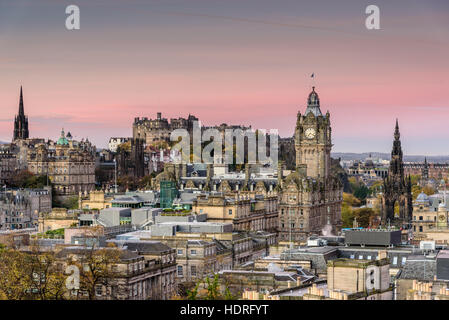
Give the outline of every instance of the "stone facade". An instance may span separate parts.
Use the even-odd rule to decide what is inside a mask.
[[[119,250],[119,260],[112,265],[110,270],[114,270],[114,276],[99,282],[95,289],[95,299],[98,300],[168,300],[175,294],[176,286],[175,271],[176,261],[176,257],[173,250],[159,243],[163,247],[153,251],[131,250],[123,248],[109,248],[100,250]],[[83,247],[72,247],[65,248],[56,253],[57,260],[63,271],[71,259],[82,261],[91,249]],[[82,299],[87,299],[87,294],[84,292],[75,292],[67,292],[68,297],[73,298]]]
[[[52,196],[51,191],[48,187],[43,189],[31,189],[7,191],[0,194],[0,229],[5,230],[31,228],[36,227],[38,223],[39,214],[44,213],[49,213],[51,210]]]
[[[321,113],[319,97],[314,88],[308,98],[306,111],[303,116],[298,112],[297,122],[295,132],[296,170],[292,172],[284,179],[281,166],[279,169],[278,178],[280,180],[277,186],[280,194],[279,203],[280,210],[279,215],[279,235],[281,240],[302,241],[311,234],[319,234],[323,232],[337,232],[341,227],[341,207],[343,188],[338,178],[332,175],[330,171],[331,161],[330,154],[332,146],[331,138],[330,115],[328,111],[324,117]]]
[[[233,197],[226,196],[222,194],[213,194],[209,195],[200,195],[193,202],[193,211],[198,214],[207,213],[207,220],[211,222],[215,222],[232,223],[234,231],[271,231],[275,232],[277,230],[278,208],[277,196],[273,195],[261,196],[252,195],[253,199],[248,195],[241,195],[237,194]]]
[[[96,149],[87,139],[79,141],[72,140],[70,133],[66,136],[63,129],[61,135],[57,142],[49,141],[46,143],[42,143],[30,148],[27,155],[28,169],[31,173],[38,175],[47,175],[52,183],[55,193],[60,196],[76,195],[80,192],[86,193],[95,189],[95,155]]]
[[[166,118],[162,118],[162,114],[158,111],[156,119],[141,118],[135,118],[133,125],[133,139],[143,139],[147,145],[149,145],[160,142],[166,142],[170,141],[170,135],[173,130],[178,129],[185,129],[190,132],[193,127],[193,122],[199,120],[195,116],[189,115],[187,119],[183,118],[174,119],[170,119],[170,123]]]

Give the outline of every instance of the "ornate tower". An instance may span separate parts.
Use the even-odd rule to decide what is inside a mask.
[[[403,226],[411,221],[413,208],[412,204],[411,183],[410,176],[404,177],[403,159],[398,122],[396,119],[393,146],[388,176],[384,180],[384,192],[382,202],[382,224],[386,225],[390,222],[399,226]],[[395,205],[398,205],[400,211],[395,213]]]
[[[315,91],[315,86],[308,98],[306,111],[303,116],[298,112],[295,134],[296,168],[306,176],[318,179],[326,179],[329,175],[329,169],[331,164],[330,155],[332,146],[331,137],[330,116],[328,111],[324,117],[320,109],[320,103],[318,95]]]
[[[282,166],[279,166],[277,191],[279,192],[279,214],[278,218],[279,238],[283,240],[296,241],[304,241],[308,236],[322,234],[326,235],[335,234],[341,229],[341,206],[343,189],[340,180],[330,171],[331,163],[330,153],[332,145],[331,141],[330,112],[323,116],[320,109],[320,101],[314,87],[308,97],[306,110],[303,116],[298,112],[294,138],[296,155],[296,169],[283,179]]]
[[[28,123],[28,119],[24,112],[23,95],[22,88],[21,86],[20,92],[19,111],[15,118],[14,126],[13,141],[19,139],[27,139],[29,136]]]

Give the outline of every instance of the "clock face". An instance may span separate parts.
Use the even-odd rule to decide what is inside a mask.
[[[311,139],[315,137],[315,130],[312,128],[308,128],[307,130],[306,128],[305,134],[306,138]]]

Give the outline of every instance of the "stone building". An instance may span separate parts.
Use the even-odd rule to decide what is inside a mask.
[[[50,213],[52,206],[52,196],[50,188],[46,187],[42,189],[7,190],[9,191],[0,193],[0,230],[35,228],[38,224],[39,213]]]
[[[220,193],[214,194],[203,194],[198,196],[193,202],[193,212],[200,214],[204,213],[207,214],[207,220],[211,222],[215,222],[232,223],[234,231],[267,231],[276,232],[278,219],[278,199],[276,195],[255,195],[235,194],[235,196],[226,196]]]
[[[117,149],[119,145],[127,142],[130,141],[130,138],[120,137],[112,137],[109,139],[108,146],[108,150],[114,153],[117,152]]]
[[[330,118],[329,111],[323,116],[320,109],[320,101],[314,87],[307,100],[307,107],[303,116],[298,111],[297,122],[295,132],[296,170],[291,172],[284,180],[281,167],[278,176],[279,181],[277,185],[279,192],[279,236],[281,240],[301,241],[311,234],[319,234],[323,232],[338,232],[341,227],[341,207],[343,188],[338,178],[332,175],[330,171],[331,163],[330,153],[332,148]]]
[[[382,220],[382,225],[393,224],[403,227],[409,228],[409,224],[412,218],[412,214],[413,208],[412,203],[411,184],[411,180],[410,176],[405,176],[403,164],[403,155],[401,145],[398,121],[396,120],[393,145],[391,156],[390,166],[388,175],[384,180],[383,189],[384,189],[381,208]],[[399,207],[399,212],[395,215],[395,207],[396,203]]]
[[[420,175],[423,184],[430,179],[438,180],[445,179],[449,178],[449,163],[429,163],[425,157],[424,162],[416,162],[404,163],[404,171],[406,175]]]
[[[144,142],[145,143],[144,139],[140,138],[134,138],[129,141],[129,148],[125,147],[118,148],[116,157],[117,161],[117,176],[131,176],[135,178],[142,178],[145,174]]]
[[[303,297],[304,300],[393,300],[393,292],[390,283],[389,262],[385,252],[379,254],[378,260],[357,260],[341,258],[329,261],[327,265],[327,287],[319,288],[315,285],[308,288],[308,292]]]
[[[172,119],[171,118],[169,122],[166,118],[162,118],[162,113],[158,111],[156,119],[149,119],[145,117],[141,119],[136,117],[133,124],[133,139],[143,139],[147,145],[149,145],[160,142],[169,142],[171,132],[176,129],[184,129],[190,132],[193,128],[193,122],[199,119],[192,115],[189,115],[187,119],[184,118]]]
[[[95,189],[95,156],[96,148],[88,140],[74,141],[69,131],[66,136],[63,129],[60,137],[55,144],[51,139],[46,143],[41,143],[29,149],[27,157],[28,169],[31,173],[38,175],[47,175],[52,183],[56,195],[61,196],[76,195],[80,192],[89,192]]]
[[[50,213],[40,213],[38,220],[38,232],[42,233],[50,230],[54,230],[64,228],[69,228],[73,226],[78,226],[78,218],[74,212],[69,212],[64,208],[53,208]]]
[[[17,171],[18,167],[17,159],[15,154],[11,150],[10,146],[0,146],[0,184],[1,186],[10,184]]]
[[[175,274],[176,258],[173,250],[159,243],[148,244],[145,248],[138,248],[128,249],[124,247],[116,248],[91,248],[79,246],[63,248],[56,253],[57,261],[62,271],[73,260],[83,262],[89,254],[91,250],[119,250],[119,260],[115,262],[111,265],[111,277],[99,281],[95,288],[95,300],[166,300],[171,298],[175,294],[176,284]],[[87,299],[87,293],[75,290],[67,293],[69,298]]]

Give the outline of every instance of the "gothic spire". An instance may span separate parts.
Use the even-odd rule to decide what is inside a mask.
[[[394,135],[395,140],[399,140],[400,139],[400,135],[398,123],[398,119],[396,119],[396,123]]]
[[[23,92],[22,87],[21,85],[20,92],[19,109],[19,116],[24,115],[24,111],[23,96]]]

